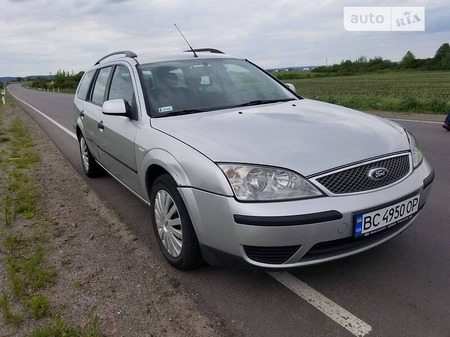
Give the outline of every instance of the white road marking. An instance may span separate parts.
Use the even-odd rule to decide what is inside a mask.
[[[387,118],[394,121],[415,122],[418,123],[435,124],[443,124],[443,122],[428,121],[420,120],[401,119],[396,118]],[[443,119],[443,121],[445,117],[444,115]]]
[[[19,98],[15,95],[9,91],[12,96],[14,96],[14,98],[18,100],[24,104],[31,108],[37,112],[42,116],[58,127],[63,131],[76,140],[77,140],[77,138],[75,134],[56,121],[49,117],[45,114],[33,106],[23,100]]]
[[[267,273],[299,296],[340,325],[356,336],[361,337],[365,336],[372,331],[372,327],[343,308],[306,284],[289,273],[287,272],[269,272]]]

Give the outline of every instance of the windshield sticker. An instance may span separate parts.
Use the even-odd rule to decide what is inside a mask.
[[[210,85],[210,80],[209,76],[201,76],[201,85]]]
[[[166,107],[162,107],[158,108],[158,112],[161,113],[169,112],[173,111],[173,107],[171,106],[164,106]]]

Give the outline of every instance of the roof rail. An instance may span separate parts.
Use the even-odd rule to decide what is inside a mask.
[[[114,55],[118,55],[123,54],[126,56],[124,57],[129,57],[134,58],[138,56],[133,52],[128,50],[122,50],[124,51],[119,51],[111,53],[105,56],[98,60],[95,64],[96,65],[100,64],[100,62]]]
[[[199,49],[193,49],[193,51],[198,52],[207,52],[219,54],[223,54],[225,53],[217,49],[211,48],[201,48]],[[185,50],[185,52],[192,52],[192,50]]]

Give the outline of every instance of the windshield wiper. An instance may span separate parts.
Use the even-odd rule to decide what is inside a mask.
[[[207,109],[187,109],[183,110],[174,112],[177,114],[185,114],[196,113],[205,112],[209,110]]]
[[[281,99],[255,100],[240,104],[233,106],[236,107],[241,107],[258,105],[274,103],[292,101],[296,99],[294,98],[284,98],[286,99]]]
[[[183,110],[175,111],[159,115],[156,117],[167,117],[184,115],[189,114],[199,113],[209,111],[208,109],[187,109]]]

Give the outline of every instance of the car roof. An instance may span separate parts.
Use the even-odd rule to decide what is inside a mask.
[[[172,61],[184,60],[191,59],[197,59],[228,58],[236,58],[229,55],[223,54],[204,52],[197,52],[197,57],[190,51],[179,53],[164,55],[159,55],[157,56],[149,54],[145,54],[137,57],[136,59],[140,64],[157,62]]]
[[[189,50],[182,52],[169,54],[165,54],[145,53],[137,55],[136,53],[127,50],[114,52],[103,57],[96,62],[94,66],[102,65],[117,61],[123,60],[134,59],[137,63],[141,64],[181,60],[194,59],[231,58],[237,58],[232,56],[224,54],[224,53],[216,49],[206,48],[201,49],[195,49],[195,55],[193,51]]]

